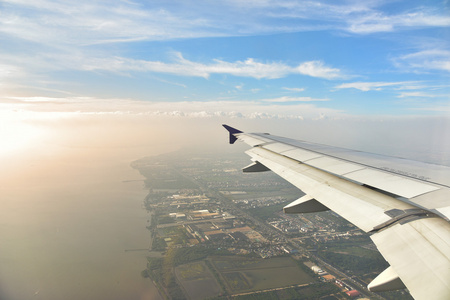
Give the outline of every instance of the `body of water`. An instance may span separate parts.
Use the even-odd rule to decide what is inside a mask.
[[[147,249],[151,240],[147,227],[151,217],[141,206],[146,193],[141,175],[130,167],[132,154],[122,155],[116,151],[100,149],[88,153],[79,149],[45,155],[40,154],[16,157],[4,164],[7,168],[3,168],[0,175],[0,299],[44,299],[48,300],[65,299],[160,299],[158,291],[151,281],[141,277],[140,272],[146,268],[146,251],[124,251],[128,249]]]

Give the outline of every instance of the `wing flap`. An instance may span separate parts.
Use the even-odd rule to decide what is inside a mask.
[[[291,150],[296,149],[295,147],[290,145],[279,143],[273,143],[265,145],[264,144],[264,148],[274,152],[281,153]]]
[[[306,164],[337,175],[344,175],[348,173],[353,172],[364,169],[366,167],[356,164],[347,162],[337,159],[324,156],[318,158],[312,159],[305,162]]]
[[[394,269],[390,266],[376,277],[368,286],[368,289],[373,292],[379,292],[395,290],[401,289],[405,289],[406,287],[397,274]]]
[[[390,264],[416,299],[430,299],[430,295],[433,299],[449,299],[450,293],[450,232],[448,224],[445,220],[437,218],[431,218],[427,219],[422,219],[404,224],[397,224],[387,229],[370,236],[381,253]]]
[[[284,155],[291,158],[301,162],[304,162],[313,159],[321,157],[323,157],[323,155],[321,154],[306,150],[301,149],[299,148],[295,148],[295,149],[284,152],[283,155]]]
[[[248,144],[252,146],[255,146],[265,143],[272,141],[270,139],[259,136],[252,134],[238,134],[238,138]]]
[[[430,184],[428,184],[394,175],[381,171],[370,169],[364,169],[345,175],[345,177],[377,188],[399,196],[407,198],[411,198],[433,191],[438,190],[439,188]]]

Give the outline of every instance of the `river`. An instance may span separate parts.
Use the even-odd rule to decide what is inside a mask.
[[[144,153],[148,155],[152,153],[143,149],[122,154],[116,150],[98,149],[94,151],[80,149],[49,152],[31,153],[4,159],[0,177],[0,298],[9,300],[38,299],[54,300],[58,299],[161,299],[157,289],[149,279],[142,278],[140,273],[146,266],[146,251],[124,251],[128,249],[146,249],[150,243],[150,235],[146,228],[151,217],[141,206],[147,192],[144,188],[143,177],[129,166],[133,157],[137,159]]]

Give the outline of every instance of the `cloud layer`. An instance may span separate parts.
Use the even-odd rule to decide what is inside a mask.
[[[250,77],[258,79],[272,79],[285,77],[293,74],[297,74],[327,79],[334,79],[343,77],[339,69],[326,66],[322,61],[310,61],[302,63],[296,66],[289,66],[280,62],[259,62],[251,58],[244,61],[228,62],[216,59],[213,63],[202,63],[194,62],[184,58],[182,54],[178,52],[174,54],[174,62],[169,63],[158,61],[137,60],[133,59],[118,57],[110,59],[97,59],[86,62],[80,68],[86,70],[103,70],[115,72],[126,72],[130,71],[145,72],[167,73],[175,75],[201,77],[207,78],[214,74],[220,74],[231,75],[239,77]]]
[[[345,115],[339,110],[318,107],[308,102],[327,101],[327,99],[313,99],[306,97],[286,97],[271,99],[264,99],[257,101],[215,101],[201,102],[197,101],[161,102],[151,102],[120,99],[104,99],[80,97],[50,98],[44,97],[12,97],[8,98],[1,98],[0,112],[7,114],[14,110],[26,115],[27,113],[40,112],[45,117],[61,117],[77,115],[119,115],[161,117],[204,118],[274,119],[315,119],[325,116],[339,119]]]

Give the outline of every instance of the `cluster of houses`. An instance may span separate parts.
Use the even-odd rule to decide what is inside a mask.
[[[323,280],[324,281],[329,282],[333,282],[341,288],[348,296],[353,297],[357,297],[361,296],[361,294],[347,283],[341,280],[334,278],[336,277],[323,270],[318,266],[311,262],[305,262],[305,265],[309,267],[315,273],[320,276]]]

